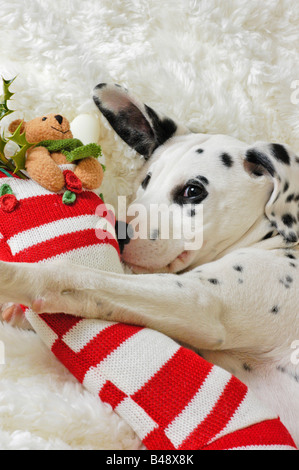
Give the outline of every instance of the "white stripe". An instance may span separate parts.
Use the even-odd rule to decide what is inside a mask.
[[[240,451],[245,450],[259,450],[263,451],[268,450],[283,450],[285,451],[296,450],[294,447],[286,445],[254,445],[250,446],[245,446],[235,447],[228,450],[236,450]]]
[[[116,234],[115,229],[110,222],[106,219],[102,217],[96,216],[98,217],[98,221],[95,228],[100,231],[97,233],[96,234],[99,239],[100,240],[104,240],[106,237],[106,235],[100,232],[103,230],[110,233],[113,237],[115,240],[116,238]]]
[[[107,381],[106,377],[102,375],[102,371],[98,368],[92,367],[85,376],[84,378],[83,385],[89,392],[98,397],[101,390]]]
[[[112,245],[99,243],[96,245],[88,246],[75,249],[71,251],[59,254],[54,257],[49,258],[39,261],[39,263],[62,261],[67,261],[68,263],[99,270],[122,274],[124,272],[120,261],[118,253]]]
[[[114,409],[132,428],[137,435],[142,440],[151,432],[158,427],[157,423],[147,414],[143,408],[142,408],[135,402],[130,398],[126,398]]]
[[[11,250],[13,255],[15,255],[23,250],[43,242],[48,241],[56,237],[73,233],[83,230],[92,229],[96,229],[99,223],[99,217],[95,215],[85,215],[63,219],[39,226],[19,233],[10,238],[7,242]],[[110,236],[114,236],[113,231]],[[111,225],[112,230],[114,230]]]
[[[70,347],[76,354],[83,349],[87,344],[97,336],[104,330],[116,323],[114,322],[106,322],[99,320],[94,320],[84,319],[72,327],[62,338],[66,345]]]
[[[186,407],[174,420],[166,429],[165,433],[177,449],[182,443],[203,420],[207,417],[214,407],[222,393],[225,387],[231,379],[231,374],[217,367],[213,367],[206,379],[199,390]]]
[[[5,178],[5,185],[6,184],[9,184],[14,194],[19,201],[32,197],[48,195],[53,195],[53,193],[44,188],[34,181],[32,180],[23,180],[15,178]],[[1,178],[1,184],[4,184],[4,178]]]
[[[40,318],[38,314],[34,313],[30,308],[25,311],[25,315],[27,319],[30,323],[36,332],[41,338],[46,345],[51,349],[55,342],[58,338],[58,335],[49,327],[45,321]]]
[[[89,383],[96,377],[102,376],[113,383],[127,395],[132,395],[140,389],[178,350],[181,347],[173,341],[161,334],[148,329],[142,329],[123,343],[98,365],[88,370],[84,379],[83,385]]]
[[[278,417],[273,412],[267,409],[264,405],[259,402],[252,392],[248,391],[244,399],[230,420],[220,433],[213,437],[213,439],[208,443],[210,443],[224,436],[240,429],[246,428],[250,426],[267,420],[275,419]]]

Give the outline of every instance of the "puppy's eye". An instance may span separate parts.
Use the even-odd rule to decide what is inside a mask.
[[[42,120],[42,121],[46,121],[47,119],[47,117],[43,117]]]
[[[198,204],[202,202],[208,195],[208,193],[205,187],[201,184],[197,182],[188,183],[183,189],[179,190],[174,199],[176,203],[181,204],[179,205],[186,204]]]
[[[151,174],[148,174],[145,178],[141,184],[142,188],[145,190],[147,187],[149,183],[151,178]]]
[[[184,191],[183,197],[189,199],[196,198],[202,195],[202,188],[198,186],[189,185],[191,186],[187,186]]]

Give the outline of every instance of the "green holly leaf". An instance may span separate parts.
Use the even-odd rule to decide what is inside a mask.
[[[7,139],[5,139],[4,135],[0,136],[0,155],[4,155],[4,150],[7,143],[8,142]]]
[[[35,145],[35,144],[30,143],[27,141],[25,133],[21,133],[22,121],[14,133],[11,137],[8,137],[8,140],[13,142],[18,145],[20,149],[14,155],[10,157],[14,162],[16,167],[15,172],[15,173],[21,170],[25,170],[26,154],[28,150],[28,149]]]
[[[3,88],[3,93],[0,97],[0,120],[14,112],[14,111],[9,109],[7,103],[11,98],[14,94],[15,93],[10,92],[9,88],[15,79],[16,77],[10,80],[5,80],[2,76]]]
[[[15,165],[15,169],[14,173],[15,173],[21,170],[25,170],[26,154],[28,148],[24,147],[13,156],[10,158],[14,161]]]

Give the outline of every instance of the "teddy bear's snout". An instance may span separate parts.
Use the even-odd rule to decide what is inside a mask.
[[[61,126],[62,123],[63,121],[63,116],[59,115],[55,115],[55,118]]]

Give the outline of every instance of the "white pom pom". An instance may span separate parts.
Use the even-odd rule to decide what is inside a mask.
[[[73,134],[74,138],[81,140],[84,145],[91,143],[98,143],[100,136],[100,124],[99,119],[96,115],[92,114],[81,114],[74,119],[71,124],[71,130]]]

